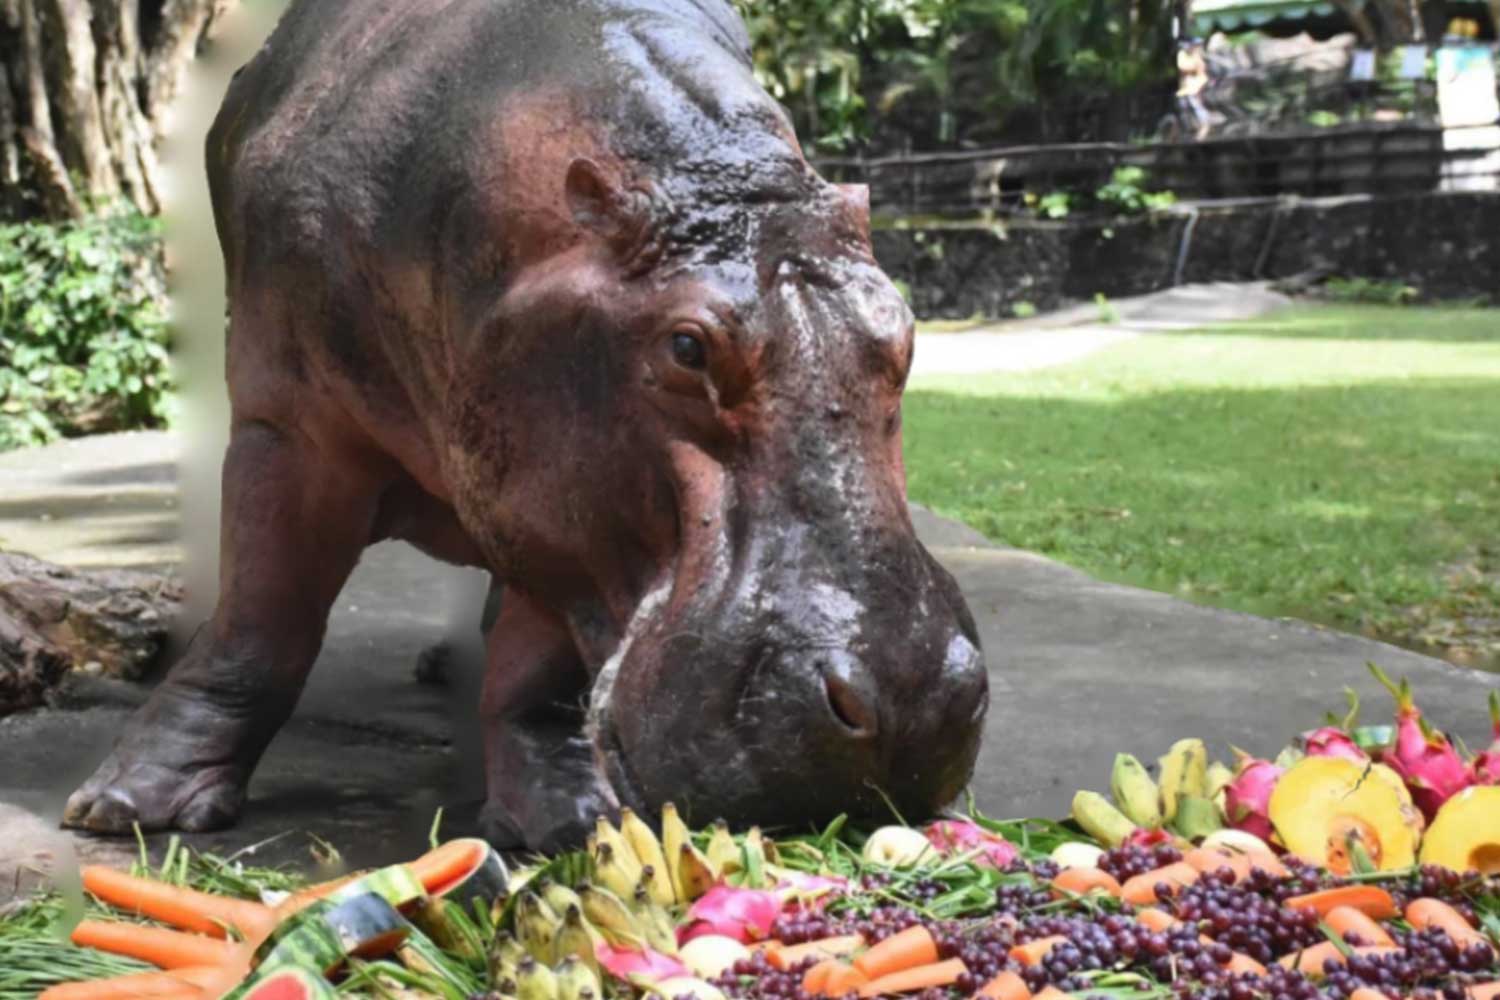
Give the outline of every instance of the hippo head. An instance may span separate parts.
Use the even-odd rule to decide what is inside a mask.
[[[672,799],[695,816],[797,822],[882,810],[885,796],[907,815],[927,814],[957,796],[971,773],[989,696],[975,625],[954,582],[916,539],[906,506],[900,401],[914,350],[913,318],[900,293],[872,259],[866,190],[827,185],[807,169],[772,208],[728,210],[721,220],[678,219],[658,189],[625,189],[591,161],[581,160],[569,172],[567,192],[573,215],[597,238],[593,286],[580,325],[616,347],[592,349],[613,359],[599,376],[616,452],[635,468],[601,471],[604,502],[632,513],[651,571],[591,689],[590,732],[607,777],[622,801],[649,811]]]
[[[914,349],[913,314],[872,255],[867,191],[826,183],[804,160],[773,102],[758,98],[767,126],[711,149],[697,166],[640,150],[631,158],[571,151],[558,162],[545,210],[512,211],[497,228],[532,256],[509,280],[500,308],[486,307],[483,330],[500,331],[503,365],[476,354],[471,387],[450,400],[467,525],[508,583],[558,611],[592,678],[586,730],[601,770],[621,802],[648,813],[670,800],[694,818],[804,824],[841,813],[926,815],[959,795],[972,772],[988,702],[988,684],[975,624],[954,581],[916,539],[906,503],[900,404]],[[516,140],[515,176],[545,184],[544,147]],[[536,131],[567,116],[538,111]]]

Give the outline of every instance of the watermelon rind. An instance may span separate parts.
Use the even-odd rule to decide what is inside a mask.
[[[499,853],[485,841],[475,838],[465,838],[466,843],[470,841],[482,847],[481,860],[471,871],[441,892],[442,897],[456,903],[467,912],[474,912],[474,901],[480,901],[487,910],[498,900],[503,899],[507,895],[510,878],[508,869]]]
[[[351,956],[370,958],[393,953],[415,930],[388,902],[371,891],[348,898],[319,900],[281,923],[255,952],[254,963],[258,967],[286,964],[321,970],[330,975]]]
[[[322,975],[294,966],[279,965],[254,975],[222,997],[221,1000],[335,1000],[339,993]],[[293,993],[288,990],[293,986],[301,992]]]
[[[427,896],[426,889],[414,871],[408,865],[393,865],[364,875],[333,892],[326,898],[333,902],[342,902],[367,893],[372,893],[383,899],[398,911],[405,913],[422,902]]]

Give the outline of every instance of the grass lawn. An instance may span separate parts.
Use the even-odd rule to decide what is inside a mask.
[[[1301,305],[1265,319],[1195,332],[1152,335],[1116,346],[1075,364],[1035,373],[932,378],[913,381],[904,414],[911,497],[966,521],[998,541],[1043,553],[1105,578],[1171,591],[1189,599],[1268,614],[1292,615],[1433,648],[1456,659],[1500,663],[1500,311]]]

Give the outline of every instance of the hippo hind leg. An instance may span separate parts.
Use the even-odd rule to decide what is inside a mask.
[[[263,751],[292,710],[321,646],[328,612],[368,541],[379,489],[359,463],[331,453],[301,433],[257,421],[236,421],[223,469],[220,597],[212,621],[125,727],[111,755],[67,802],[64,824],[98,832],[127,833],[135,822],[145,829],[211,830],[233,824],[241,809],[248,780]]]
[[[488,660],[482,703],[487,799],[481,820],[484,835],[498,847],[525,847],[546,852],[581,846],[597,815],[617,812],[618,805],[597,767],[591,745],[584,732],[589,675],[563,622],[533,599],[508,587],[487,638]]]

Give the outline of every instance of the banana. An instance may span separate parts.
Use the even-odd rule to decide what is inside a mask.
[[[1212,799],[1217,799],[1227,786],[1234,781],[1234,770],[1224,763],[1216,761],[1208,765],[1206,777],[1206,793],[1204,797]]]
[[[570,956],[563,959],[555,970],[560,1000],[582,1000],[587,996],[596,998],[602,995],[602,983],[596,967],[592,967],[578,957]]]
[[[1185,796],[1179,800],[1176,818],[1173,827],[1182,837],[1196,841],[1222,829],[1225,824],[1225,817],[1217,804],[1209,799],[1193,796]]]
[[[1122,813],[1138,826],[1151,830],[1162,827],[1162,818],[1159,800],[1159,789],[1139,760],[1132,755],[1121,753],[1116,756],[1111,778],[1111,789],[1116,805]]]
[[[648,889],[653,901],[661,906],[670,906],[678,902],[662,842],[651,828],[629,807],[621,807],[621,834],[642,864],[642,872],[649,872]]]
[[[677,951],[675,928],[671,919],[665,909],[653,901],[644,880],[636,892],[633,901],[635,914],[644,931],[647,942],[651,947],[662,954],[675,955]]]
[[[536,887],[547,904],[554,912],[560,916],[565,915],[570,906],[581,906],[581,901],[576,893],[570,887],[548,880],[545,883]]]
[[[520,963],[528,954],[525,948],[512,934],[502,933],[496,936],[488,951],[488,965],[492,981],[499,983],[507,980],[514,982],[517,976]]]
[[[682,881],[682,897],[684,902],[692,902],[704,895],[713,887],[717,880],[714,870],[707,859],[689,840],[681,845],[678,857],[678,866],[679,877]]]
[[[619,854],[610,844],[601,842],[594,851],[594,873],[598,883],[616,895],[626,899],[632,894],[642,874],[639,866],[629,867],[620,861]]]
[[[554,957],[552,952],[553,942],[562,921],[546,902],[535,892],[528,890],[517,899],[515,915],[516,927],[520,941],[530,956],[538,962],[550,964]]]
[[[714,824],[706,855],[711,867],[716,873],[718,877],[725,878],[734,873],[741,871],[743,867],[742,855],[727,826],[723,820],[718,820]]]
[[[691,844],[691,834],[678,812],[675,804],[668,802],[662,806],[662,850],[666,863],[669,879],[672,884],[674,896],[678,902],[690,902],[682,878],[681,861],[681,847],[685,844]]]
[[[604,815],[596,819],[595,836],[600,846],[607,845],[612,849],[614,858],[630,876],[632,886],[639,880],[641,867],[645,861],[638,857],[624,835]]]
[[[597,974],[598,968],[594,945],[602,938],[583,917],[581,905],[569,906],[564,915],[562,924],[558,930],[553,942],[553,954],[557,960],[564,961],[570,956],[576,957]]]
[[[518,970],[516,1000],[560,1000],[559,984],[556,976],[548,965],[529,958],[521,963]]]
[[[1162,819],[1169,823],[1176,819],[1179,801],[1184,797],[1205,798],[1207,790],[1207,753],[1203,740],[1193,739],[1178,740],[1159,761],[1159,790]]]
[[[644,945],[646,935],[641,923],[621,899],[608,889],[586,883],[579,889],[583,914],[589,924],[614,946],[638,950]]]
[[[1092,791],[1079,791],[1073,799],[1071,816],[1090,835],[1110,848],[1119,847],[1137,828],[1133,822],[1110,803],[1104,796]]]
[[[743,840],[742,854],[745,864],[745,885],[751,888],[763,888],[766,884],[765,870],[769,860],[766,847],[766,842],[759,827],[752,827]]]

